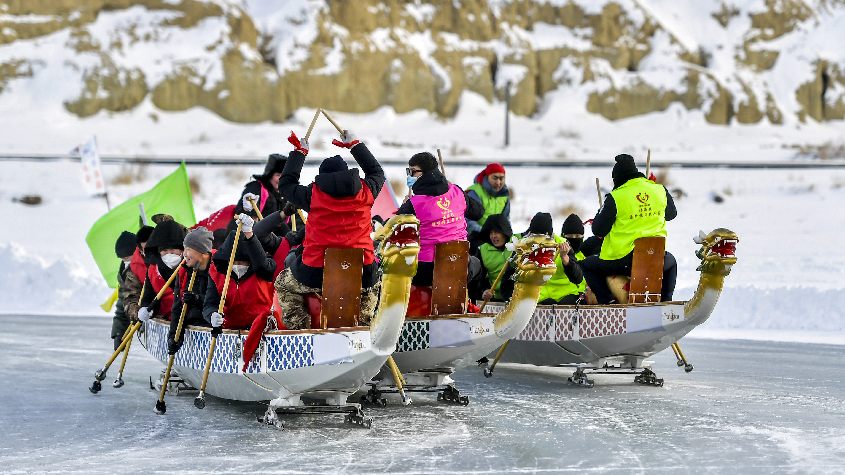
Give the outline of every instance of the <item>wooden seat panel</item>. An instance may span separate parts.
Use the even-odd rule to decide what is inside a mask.
[[[431,301],[431,315],[456,314],[465,314],[467,298],[467,279],[469,252],[469,241],[451,241],[436,244]]]
[[[657,236],[640,238],[635,241],[628,303],[652,303],[661,301],[661,296],[663,276],[663,268],[665,253],[665,237]]]
[[[344,249],[328,248],[325,253],[322,293],[322,302],[320,314],[321,328],[328,328],[351,327],[356,326],[360,314],[362,277],[364,256],[364,250],[353,248]]]

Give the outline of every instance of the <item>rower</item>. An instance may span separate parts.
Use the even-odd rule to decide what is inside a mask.
[[[482,217],[477,220],[467,219],[467,229],[471,246],[470,251],[473,255],[483,241],[481,234],[481,228],[488,217],[494,214],[503,214],[509,221],[510,206],[509,191],[505,181],[505,169],[500,163],[491,163],[475,177],[473,184],[467,188],[466,192],[468,197],[482,204],[484,211]]]
[[[175,354],[184,342],[184,332],[188,325],[205,326],[210,326],[203,316],[203,306],[211,261],[212,245],[212,232],[204,227],[200,226],[187,234],[183,242],[184,250],[185,265],[179,268],[171,314],[171,322],[168,337],[168,354]],[[182,333],[177,341],[175,337],[178,327],[183,305],[187,306],[184,323],[181,325]],[[196,273],[192,290],[188,290],[190,278],[195,269]]]
[[[182,260],[183,242],[186,234],[184,226],[171,219],[158,222],[145,247],[145,254],[148,265],[144,292],[141,299],[138,317],[140,321],[147,321],[154,313],[170,320],[173,300],[173,284],[167,289],[160,299],[155,298]],[[154,303],[153,311],[151,313],[147,307]]]
[[[642,237],[666,236],[666,221],[674,219],[677,213],[672,197],[666,188],[647,179],[636,167],[633,157],[627,154],[616,155],[612,175],[614,188],[606,197],[592,224],[592,231],[595,236],[603,237],[600,254],[587,257],[582,263],[587,284],[596,296],[598,304],[609,304],[614,298],[606,282],[606,276],[617,275],[631,276],[635,240]],[[661,300],[665,302],[672,300],[677,274],[677,264],[673,255],[666,251],[664,259]]]
[[[333,144],[348,149],[365,174],[361,180],[358,168],[349,169],[345,161],[337,155],[323,160],[313,183],[306,186],[298,183],[308,150],[308,140],[300,140],[292,133],[289,140],[296,148],[289,155],[279,183],[282,196],[296,207],[309,212],[308,225],[303,244],[303,251],[292,264],[278,275],[275,284],[283,314],[283,324],[290,329],[304,329],[310,316],[305,306],[305,294],[322,292],[325,251],[330,248],[341,249],[363,249],[363,263],[359,322],[367,326],[375,313],[378,300],[379,281],[371,233],[371,215],[374,202],[385,181],[384,170],[367,148],[350,130],[344,130],[339,140],[334,140]]]

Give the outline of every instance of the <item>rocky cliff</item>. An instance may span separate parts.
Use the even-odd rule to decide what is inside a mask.
[[[476,93],[489,101],[502,101],[509,87],[513,112],[527,117],[540,111],[555,91],[575,97],[587,111],[614,120],[665,110],[675,102],[690,110],[700,110],[711,124],[842,120],[845,116],[845,53],[840,46],[845,26],[845,0],[485,0],[297,0],[286,2],[251,0],[6,0],[0,7],[0,98],[22,82],[38,80],[39,75],[60,74],[65,79],[61,94],[65,109],[80,117],[134,109],[147,98],[161,111],[180,111],[201,106],[233,122],[283,121],[300,107],[364,113],[388,105],[400,113],[422,109],[446,118],[456,115],[464,92]]]

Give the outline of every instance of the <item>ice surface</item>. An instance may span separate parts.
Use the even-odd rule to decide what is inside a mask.
[[[110,355],[109,320],[101,318],[73,318],[2,316],[0,320],[0,390],[3,436],[0,453],[4,473],[54,472],[305,473],[335,472],[440,473],[549,473],[837,473],[845,463],[845,388],[840,377],[841,346],[684,339],[681,346],[696,369],[688,375],[676,366],[671,351],[656,355],[654,369],[666,382],[663,388],[635,385],[631,375],[596,375],[593,390],[566,384],[571,369],[500,364],[491,379],[484,378],[479,369],[471,368],[455,374],[458,388],[472,399],[468,407],[438,404],[433,395],[414,394],[414,404],[403,408],[392,394],[387,408],[365,410],[375,420],[371,430],[342,425],[342,416],[282,416],[286,430],[271,429],[255,421],[266,408],[263,404],[232,402],[209,397],[203,411],[193,408],[194,392],[166,397],[167,415],[159,416],[152,412],[159,393],[149,390],[149,376],[157,377],[163,366],[134,341],[124,375],[125,387],[112,389],[120,361],[111,366],[101,392],[93,396],[86,388]]]

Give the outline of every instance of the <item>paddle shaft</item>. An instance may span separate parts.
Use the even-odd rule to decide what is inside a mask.
[[[303,140],[307,142],[314,127],[318,117],[322,110],[322,109],[318,108],[316,111],[308,130],[305,136]]]
[[[507,340],[502,346],[496,356],[490,368],[491,373],[492,372],[503,353],[508,344],[509,344],[510,340]]]
[[[490,289],[491,293],[495,293],[495,287],[499,284],[508,265],[507,259]],[[479,311],[479,313],[483,312],[484,308],[485,308],[488,301],[484,301]]]
[[[238,224],[230,257],[222,293],[220,297],[220,302],[218,308],[218,313],[222,314],[224,309],[226,296],[231,277],[234,259],[237,249],[242,228],[242,223],[238,221]],[[199,399],[204,394],[216,345],[217,335],[213,334],[204,371],[203,380],[201,386]]]
[[[601,190],[599,182],[599,178],[596,178],[596,183],[598,198],[600,209],[603,205]]]
[[[171,354],[169,358],[163,384],[161,390],[159,401],[163,401],[166,389],[169,382],[171,369],[176,354]],[[175,342],[179,341],[183,326],[187,309],[187,305],[183,302],[179,321],[177,327],[176,335],[174,337]],[[197,269],[195,268],[192,273],[187,290],[188,292],[192,291],[196,277]]]
[[[445,168],[443,159],[440,148],[439,150],[438,148],[437,151],[441,172],[444,176],[445,177],[446,176],[445,172]]]
[[[650,168],[651,152],[649,148],[647,156],[647,160],[646,175],[645,173],[646,178],[649,178],[650,174]]]
[[[248,196],[248,201],[250,202],[253,207],[253,209],[256,213],[259,221],[263,220],[263,216],[259,208],[253,198],[249,197]]]
[[[343,130],[335,120],[330,116],[328,112],[323,109],[320,109],[324,115],[332,124],[340,134],[345,135]]]

